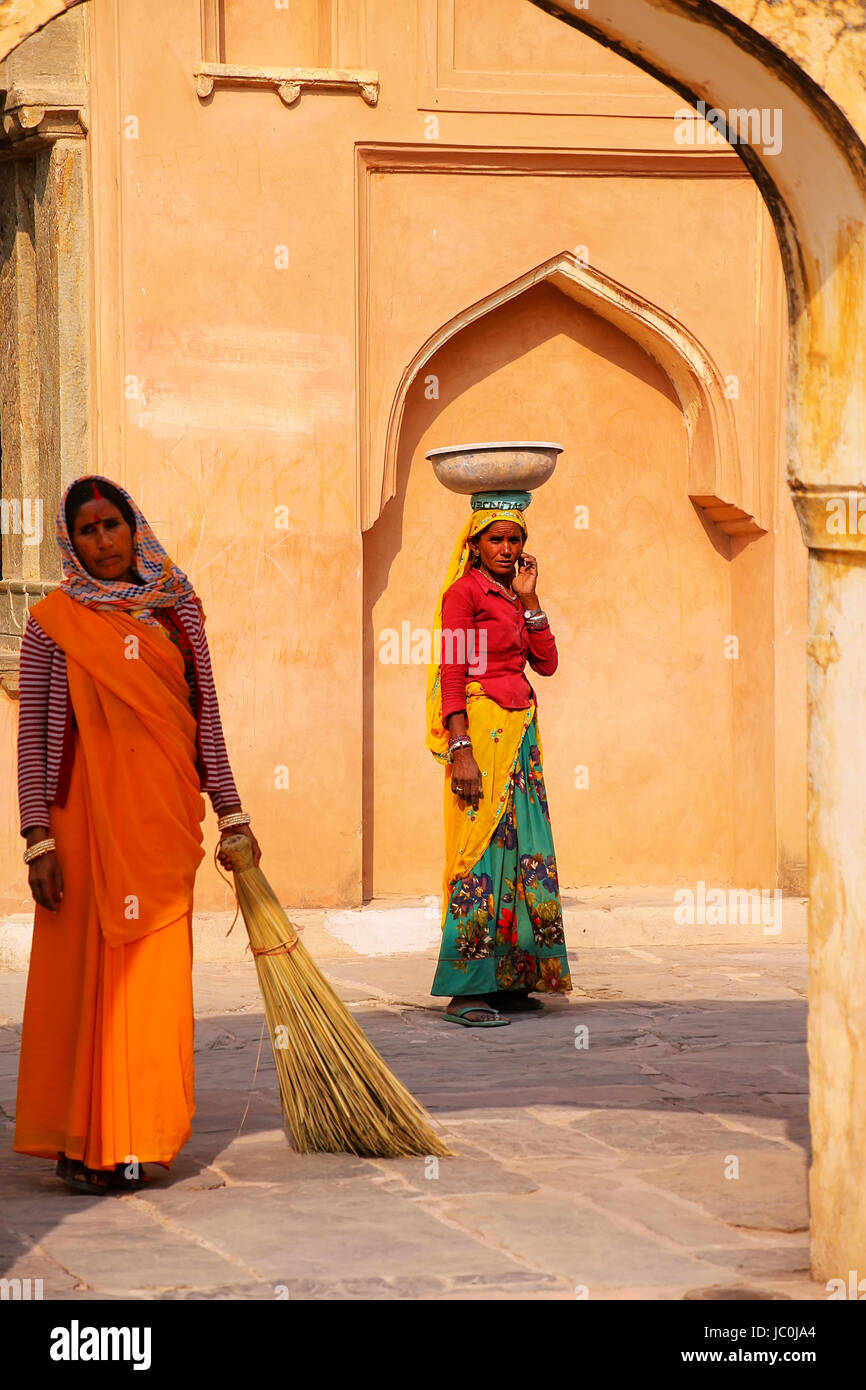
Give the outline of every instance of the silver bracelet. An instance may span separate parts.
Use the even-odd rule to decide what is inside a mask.
[[[218,829],[221,831],[232,828],[237,826],[249,824],[251,820],[249,813],[243,812],[230,813],[218,818]]]
[[[449,743],[449,755],[453,756],[454,752],[462,748],[472,748],[471,739],[464,736],[459,736]]]

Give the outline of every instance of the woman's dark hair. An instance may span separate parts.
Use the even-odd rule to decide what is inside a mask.
[[[86,478],[78,481],[70,488],[65,504],[65,514],[68,531],[71,537],[76,516],[81,507],[88,502],[102,498],[113,505],[118,509],[134,535],[136,529],[135,516],[126,498],[110,483],[102,479]]]

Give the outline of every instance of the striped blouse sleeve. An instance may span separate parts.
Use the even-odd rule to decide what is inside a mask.
[[[213,676],[210,655],[201,614],[195,601],[189,600],[178,604],[175,611],[185,626],[194,652],[200,700],[199,733],[201,754],[206,770],[204,789],[210,798],[215,812],[220,815],[225,807],[240,804],[241,800],[235,784],[226,748]]]
[[[53,661],[56,647],[31,616],[27,621],[21,647],[19,683],[20,694],[17,750],[20,829],[22,835],[33,826],[49,826],[49,810],[46,794],[49,730],[49,699]]]

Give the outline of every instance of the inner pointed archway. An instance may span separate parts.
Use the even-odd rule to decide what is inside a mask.
[[[455,315],[428,338],[409,363],[396,391],[388,423],[382,485],[382,504],[395,493],[399,441],[407,393],[432,356],[457,333],[536,285],[547,282],[633,339],[659,365],[672,384],[682,409],[688,444],[688,492],[695,505],[704,511],[707,520],[728,536],[749,539],[763,534],[768,528],[754,485],[744,483],[734,418],[721,373],[706,348],[682,323],[641,295],[579,259],[573,252],[564,250]]]

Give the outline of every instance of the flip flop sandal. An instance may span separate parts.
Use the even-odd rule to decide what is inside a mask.
[[[442,1017],[446,1020],[468,1027],[490,1028],[509,1024],[510,1020],[501,1016],[496,1009],[491,1006],[470,1005],[460,1010],[452,1012],[444,1011]],[[465,1016],[471,1013],[488,1013],[494,1016],[488,1020],[472,1020]]]
[[[87,1169],[81,1161],[64,1158],[59,1158],[56,1167],[56,1175],[61,1178],[70,1191],[87,1195],[104,1195],[112,1189],[113,1174],[107,1171]]]

